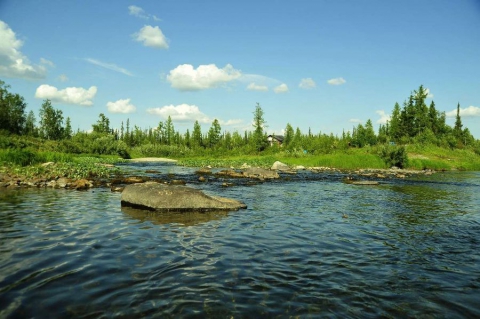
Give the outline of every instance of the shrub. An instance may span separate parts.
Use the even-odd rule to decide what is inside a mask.
[[[381,148],[379,156],[380,156],[389,168],[393,166],[401,168],[407,167],[408,163],[408,158],[407,153],[404,146],[387,145]]]

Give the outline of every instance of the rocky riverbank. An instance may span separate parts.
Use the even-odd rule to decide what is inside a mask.
[[[373,181],[379,183],[387,179],[403,179],[423,175],[427,176],[436,173],[431,170],[416,171],[395,168],[387,169],[363,169],[351,171],[325,167],[310,167],[296,166],[292,167],[276,161],[269,169],[264,168],[250,167],[245,164],[239,168],[217,169],[206,167],[199,169],[190,175],[177,176],[173,174],[164,174],[157,170],[145,170],[143,174],[136,176],[127,176],[123,170],[117,169],[110,177],[93,175],[86,178],[72,178],[58,175],[54,176],[37,175],[29,176],[18,174],[0,173],[0,189],[31,188],[60,188],[82,190],[98,187],[107,187],[114,191],[122,191],[125,185],[150,181],[167,184],[180,185],[191,183],[219,182],[224,186],[232,186],[245,183],[260,183],[271,180],[289,180],[301,178],[315,179],[327,174],[337,176],[339,180],[349,183],[361,185],[374,185]],[[116,168],[111,165],[105,169],[111,169]]]

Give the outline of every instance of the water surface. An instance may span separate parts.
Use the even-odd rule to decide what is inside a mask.
[[[378,186],[358,186],[341,183],[342,176],[304,174],[287,181],[276,181],[253,185],[241,184],[227,188],[221,187],[222,180],[214,179],[205,184],[196,182],[191,169],[165,164],[132,164],[135,175],[156,168],[159,173],[187,179],[190,186],[202,189],[207,193],[243,200],[248,206],[247,210],[202,214],[159,214],[120,207],[120,194],[106,189],[95,189],[83,192],[68,190],[35,189],[0,191],[0,318],[32,317],[41,318],[64,317],[200,317],[365,317],[480,317],[480,209],[480,173],[439,173],[432,176],[405,180],[385,180]]]

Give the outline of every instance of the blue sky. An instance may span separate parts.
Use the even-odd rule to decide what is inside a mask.
[[[216,117],[225,131],[250,130],[256,103],[260,103],[265,115],[268,133],[281,133],[287,123],[306,131],[338,134],[370,119],[376,127],[387,120],[396,102],[402,103],[421,83],[427,88],[438,110],[448,113],[447,123],[453,125],[456,106],[460,102],[462,122],[476,138],[480,138],[480,0],[446,1],[442,0],[362,1],[323,0],[301,1],[181,1],[90,1],[24,1],[2,0],[0,4],[0,79],[11,85],[11,91],[22,95],[37,117],[42,101],[47,98],[71,120],[74,129],[90,130],[101,112],[109,118],[113,127],[117,128],[129,118],[131,124],[143,128],[155,127],[170,115],[177,130],[184,133],[198,119],[205,132]]]

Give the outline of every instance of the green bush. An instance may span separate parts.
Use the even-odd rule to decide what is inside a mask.
[[[404,146],[387,145],[381,148],[379,156],[380,156],[388,167],[393,167],[393,166],[401,168],[405,168],[408,164],[408,158],[407,153]]]
[[[0,162],[7,163],[5,164],[10,164],[24,166],[30,165],[38,163],[42,161],[41,157],[35,152],[29,149],[8,149],[6,150],[0,150]]]

